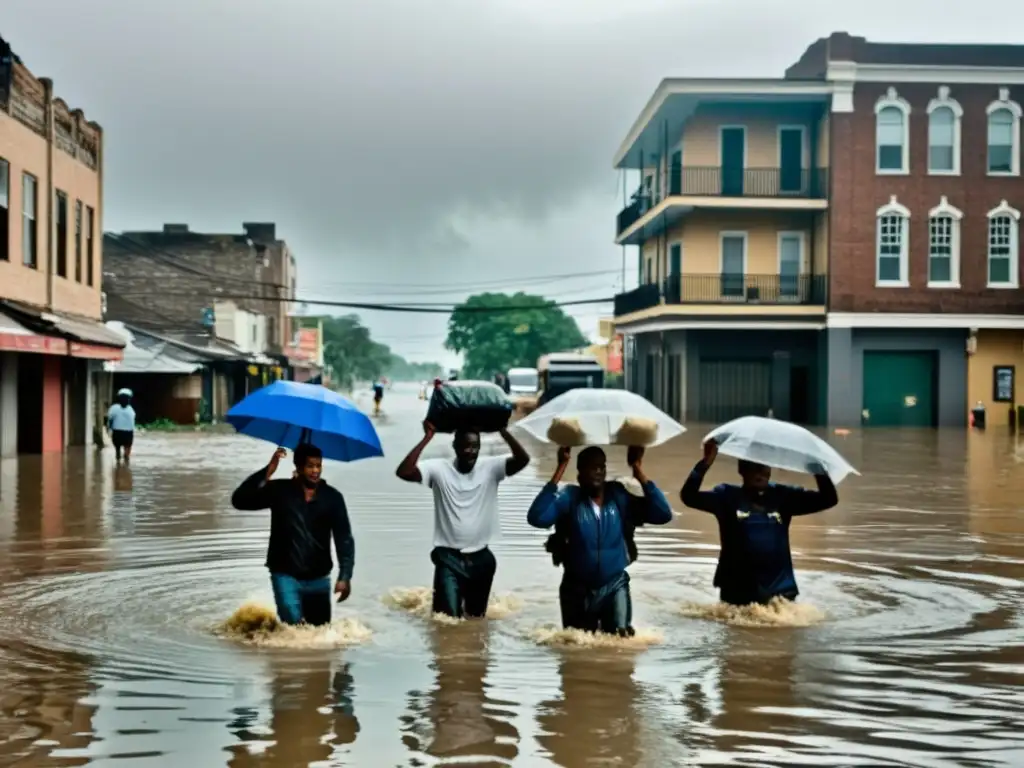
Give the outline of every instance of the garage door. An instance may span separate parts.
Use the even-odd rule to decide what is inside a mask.
[[[865,351],[863,361],[863,407],[866,424],[874,426],[908,426],[931,427],[937,424],[936,402],[937,362],[935,352],[893,352]]]
[[[700,365],[699,388],[699,401],[697,409],[698,421],[719,423],[747,415],[767,415],[771,405],[771,362],[767,360],[730,361],[726,360],[702,360]]]

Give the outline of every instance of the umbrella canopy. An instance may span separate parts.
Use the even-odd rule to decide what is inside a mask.
[[[645,431],[649,434],[641,443],[648,446],[659,445],[684,432],[684,427],[641,396],[624,390],[577,388],[563,393],[515,424],[543,442],[553,442],[549,432],[557,422],[570,423],[579,428],[581,445],[599,445],[628,444],[638,438],[624,439],[619,430],[629,431],[630,423],[650,425],[641,429],[633,430],[634,434]]]
[[[711,431],[702,441],[715,440],[722,454],[780,469],[813,474],[823,468],[836,485],[850,474],[859,474],[831,445],[804,428],[788,422],[757,416],[747,416],[729,422]]]
[[[309,442],[321,449],[325,458],[346,462],[375,457],[383,456],[379,438],[368,416],[360,411],[350,400],[320,385],[279,380],[254,392],[229,410],[226,419],[238,432],[291,449],[304,442]]]

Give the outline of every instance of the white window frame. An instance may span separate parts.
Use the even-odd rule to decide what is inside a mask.
[[[800,244],[800,251],[799,274],[803,275],[808,272],[807,257],[808,257],[807,248],[806,232],[801,230],[786,230],[777,232],[777,265],[778,273],[781,274],[782,256],[782,243],[785,238],[794,237],[798,239]]]
[[[988,225],[986,229],[986,284],[989,289],[1017,289],[1019,285],[1019,223],[1022,213],[1008,204],[1006,199],[987,213]],[[989,278],[989,264],[991,257],[991,223],[994,218],[1006,217],[1010,219],[1010,280],[1005,283],[990,283]]]
[[[909,209],[898,202],[897,197],[893,195],[888,203],[877,209],[875,225],[876,231],[876,251],[875,255],[876,277],[875,287],[889,287],[902,288],[909,287],[909,224],[911,213]],[[900,249],[900,278],[896,280],[880,280],[879,268],[881,237],[880,221],[885,216],[899,216],[902,220],[902,227]]]
[[[929,211],[928,268],[928,288],[960,288],[960,266],[961,222],[963,218],[963,211],[950,204],[946,196],[942,196],[938,205]],[[951,222],[950,280],[946,281],[931,280],[931,221],[937,218],[949,218]]]
[[[746,231],[733,231],[720,231],[719,236],[719,275],[724,275],[724,240],[727,238],[741,238],[743,242],[743,274],[745,277],[748,273],[749,249],[749,233]]]
[[[928,174],[940,176],[959,176],[961,172],[961,126],[963,114],[963,109],[957,100],[950,97],[950,88],[944,85],[939,87],[937,97],[932,99],[927,106],[927,113],[929,117],[928,160]],[[930,141],[930,127],[933,113],[946,108],[953,113],[953,146],[952,169],[935,169],[931,168]]]
[[[895,87],[889,87],[886,93],[876,101],[875,108],[876,129],[875,144],[875,159],[876,175],[909,175],[910,144],[910,125],[911,106],[909,102],[898,95]],[[897,169],[880,169],[880,145],[878,139],[878,120],[881,112],[888,108],[895,108],[903,114],[902,159],[901,167]]]
[[[1010,99],[1009,94],[1009,88],[999,88],[998,99],[990,103],[985,110],[988,118],[986,122],[986,153],[985,162],[987,176],[1011,177],[1020,176],[1021,137],[1021,118],[1024,113],[1020,104]],[[1011,168],[1010,172],[1002,171],[993,171],[988,168],[988,138],[987,134],[988,122],[993,114],[1004,110],[1009,111],[1012,117],[1012,137]]]

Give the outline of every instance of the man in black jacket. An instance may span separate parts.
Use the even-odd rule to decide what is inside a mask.
[[[266,565],[269,570],[279,619],[288,624],[322,625],[331,622],[331,568],[330,540],[333,536],[340,570],[334,589],[340,603],[349,597],[354,563],[354,542],[343,494],[321,479],[322,454],[319,448],[309,444],[300,444],[294,452],[295,474],[292,479],[271,480],[286,452],[283,448],[278,449],[267,466],[246,479],[232,495],[232,505],[239,510],[251,511],[271,509],[271,528]]]

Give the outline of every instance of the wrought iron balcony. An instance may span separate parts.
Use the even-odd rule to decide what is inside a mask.
[[[614,299],[614,313],[617,317],[646,309],[658,305],[661,300],[662,286],[657,283],[649,283],[627,292],[616,295]]]
[[[615,297],[615,315],[620,316],[658,305],[663,299],[666,305],[690,304],[807,305],[825,305],[827,276],[803,274],[783,275],[703,274],[699,275],[670,275],[660,284],[648,284]]]
[[[699,167],[687,166],[670,168],[667,175],[664,193],[655,200],[649,188],[641,187],[632,195],[630,203],[618,214],[617,235],[623,232],[667,196],[710,197],[754,197],[808,199],[826,199],[827,193],[828,169]]]

